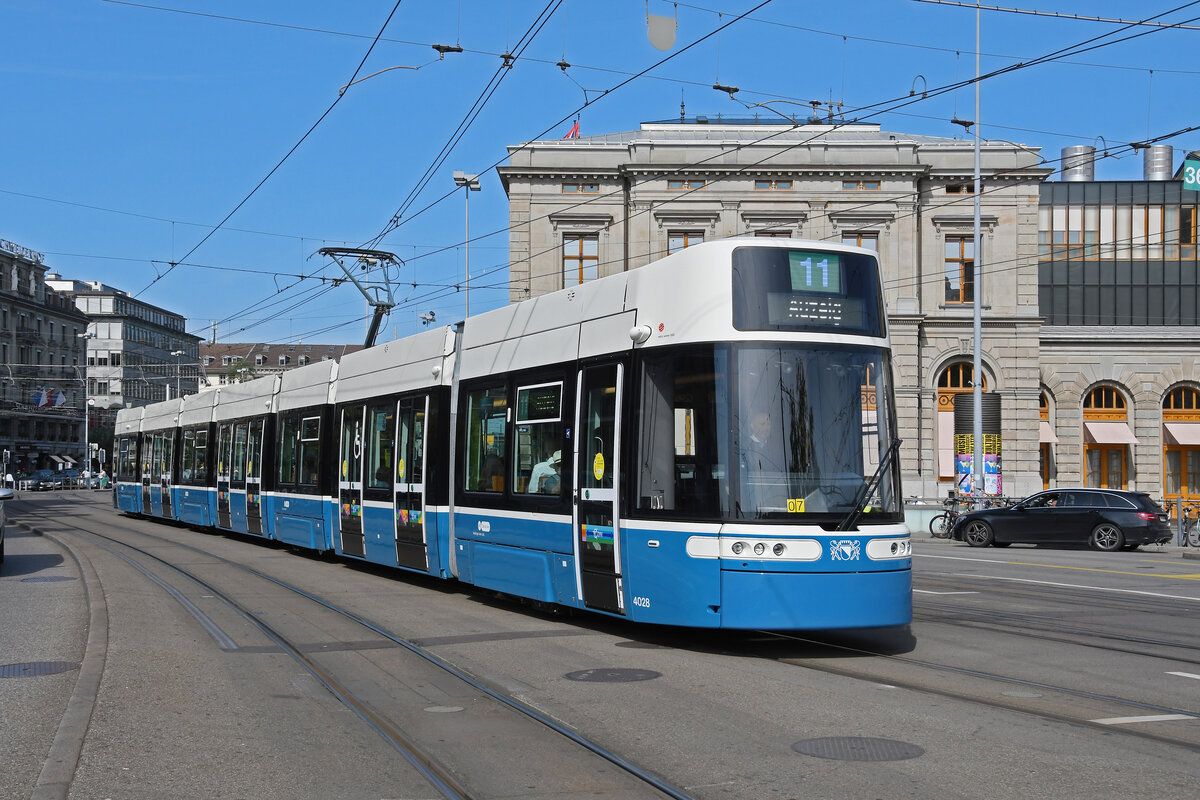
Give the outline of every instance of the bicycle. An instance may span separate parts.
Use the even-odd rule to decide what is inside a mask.
[[[949,538],[955,523],[959,515],[957,498],[952,497],[942,501],[942,505],[948,510],[935,516],[930,520],[929,527],[931,535],[935,538]]]
[[[1182,531],[1183,530],[1182,544],[1185,546],[1200,547],[1200,509],[1194,508],[1185,509]]]

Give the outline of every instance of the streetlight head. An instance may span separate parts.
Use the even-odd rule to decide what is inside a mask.
[[[472,190],[477,191],[481,190],[481,186],[478,178],[478,174],[468,174],[463,171],[454,171],[453,176],[456,185],[461,187],[464,186],[468,188],[468,192]]]

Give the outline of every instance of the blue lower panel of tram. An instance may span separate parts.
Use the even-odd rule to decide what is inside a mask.
[[[481,587],[550,603],[578,606],[572,542],[572,530],[569,518],[558,520],[520,518],[464,513],[456,514],[456,532],[457,564],[460,580]]]
[[[297,547],[322,552],[332,549],[330,536],[334,523],[332,517],[334,506],[327,498],[304,496],[264,494],[264,516],[268,519],[272,538]]]
[[[117,506],[120,511],[128,513],[142,513],[142,484],[122,482],[116,484],[116,492]]]
[[[851,573],[771,573],[725,570],[722,575],[722,626],[731,629],[750,629],[809,630],[890,626],[908,624],[912,617],[912,583],[910,570]]]
[[[214,524],[215,516],[215,490],[198,487],[183,487],[176,490],[176,500],[179,520],[189,524],[206,527]]]

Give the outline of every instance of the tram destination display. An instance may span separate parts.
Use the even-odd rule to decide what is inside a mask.
[[[745,247],[734,250],[734,326],[740,330],[836,330],[882,336],[882,314],[878,286],[874,280],[875,270],[870,268],[871,256],[830,251]]]

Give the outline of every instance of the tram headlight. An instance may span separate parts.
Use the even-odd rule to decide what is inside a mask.
[[[765,545],[761,541],[755,544],[753,549],[755,554],[760,556],[764,554],[766,549]]]
[[[897,542],[893,541],[891,544],[891,551],[893,555],[899,554],[898,553],[901,545]]]
[[[743,551],[746,545],[742,542],[736,542],[731,545],[731,550],[734,555],[740,555]]]
[[[781,543],[776,543],[773,547],[773,552],[775,556],[781,556],[785,553],[786,549],[785,545]]]

